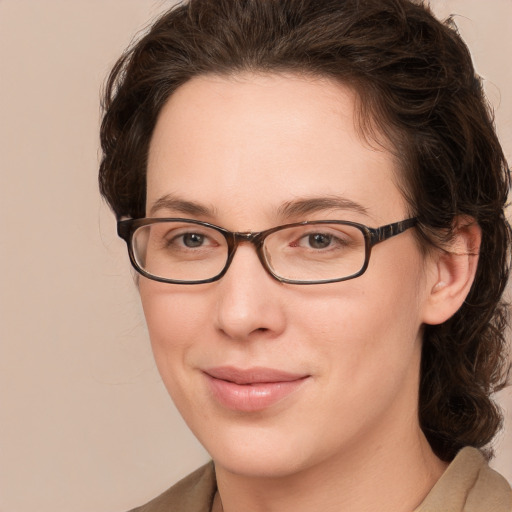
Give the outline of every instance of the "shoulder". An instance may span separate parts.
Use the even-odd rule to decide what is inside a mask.
[[[512,491],[507,481],[498,473],[489,467],[482,453],[475,448],[467,447],[459,452],[440,479],[434,486],[421,505],[414,512],[437,512],[448,510],[470,512],[512,512]]]
[[[483,456],[478,450],[471,448],[480,458],[478,474],[472,487],[467,499],[466,506],[468,512],[477,512],[481,511],[492,512],[512,512],[512,490],[509,484],[504,477],[489,467]]]
[[[144,505],[129,511],[132,512],[209,512],[216,490],[216,483],[213,462],[209,462],[180,481],[151,501]]]

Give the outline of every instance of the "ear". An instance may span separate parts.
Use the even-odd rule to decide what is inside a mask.
[[[422,322],[433,325],[441,324],[455,314],[462,305],[468,294],[474,280],[478,263],[481,238],[481,228],[472,217],[460,216],[454,220],[453,239],[441,248],[434,249],[434,253],[430,256],[427,289],[428,296],[424,306]]]

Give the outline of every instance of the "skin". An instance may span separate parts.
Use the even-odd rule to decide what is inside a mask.
[[[302,286],[281,284],[264,271],[251,244],[241,244],[228,272],[219,282],[189,286],[165,284],[140,278],[140,291],[156,362],[167,389],[188,425],[215,460],[220,497],[225,511],[381,510],[409,511],[418,505],[446,467],[432,452],[420,428],[417,413],[421,336],[424,323],[440,323],[457,311],[470,285],[475,266],[468,257],[456,261],[439,254],[423,256],[413,229],[374,247],[367,272],[357,279],[333,284]],[[206,76],[192,79],[173,94],[161,112],[150,146],[147,187],[147,216],[176,216],[208,221],[234,231],[259,231],[289,222],[326,219],[349,220],[376,227],[410,217],[407,206],[395,182],[399,166],[389,151],[363,142],[354,123],[354,92],[328,80],[285,75],[244,74],[231,77]],[[267,367],[308,376],[297,391],[263,411],[241,412],[223,407],[212,395],[202,370],[227,365],[240,368]],[[283,206],[299,201],[335,196],[354,204],[283,214]],[[468,243],[464,235],[455,241],[464,249]],[[478,236],[478,229],[469,229],[470,235]]]

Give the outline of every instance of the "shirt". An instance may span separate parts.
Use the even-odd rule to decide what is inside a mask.
[[[506,480],[499,474],[490,468],[480,451],[471,447],[466,447],[460,451],[420,505],[413,512],[512,512],[512,490]],[[213,461],[192,473],[150,502],[129,512],[214,512],[212,506],[217,510],[223,510],[218,496]]]

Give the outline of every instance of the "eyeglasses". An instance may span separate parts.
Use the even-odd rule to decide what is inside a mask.
[[[412,218],[375,228],[348,221],[319,220],[288,224],[276,227],[260,232],[232,232],[218,226],[197,220],[176,218],[142,218],[117,221],[118,235],[126,241],[132,266],[142,275],[155,281],[179,284],[197,284],[213,282],[221,278],[227,271],[240,243],[251,243],[255,246],[260,262],[269,274],[279,281],[292,284],[318,284],[336,282],[352,279],[361,275],[367,270],[372,247],[377,244],[401,233],[417,224],[417,218]]]

